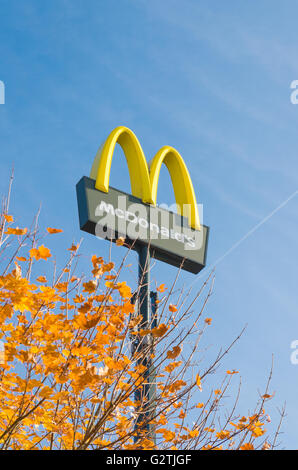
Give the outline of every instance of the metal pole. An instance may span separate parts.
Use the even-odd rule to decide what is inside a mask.
[[[145,422],[149,421],[154,414],[155,407],[154,402],[156,395],[156,390],[155,377],[153,363],[151,356],[153,352],[153,345],[152,340],[149,336],[137,341],[136,347],[141,356],[139,363],[146,367],[144,374],[144,383],[141,389],[137,390],[135,394],[135,400],[141,402],[142,413],[139,413],[136,419],[135,426],[136,435],[134,439],[135,443],[139,440],[141,432],[143,429],[150,439],[155,442],[155,433],[152,424]],[[140,329],[152,329],[156,324],[156,293],[150,291],[150,249],[147,245],[138,249],[139,259],[139,284],[137,304],[138,313],[142,316],[142,320],[139,326]],[[141,424],[145,421],[144,425]]]

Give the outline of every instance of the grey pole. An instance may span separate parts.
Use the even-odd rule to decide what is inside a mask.
[[[153,427],[149,422],[142,425],[142,421],[150,420],[154,413],[155,406],[154,402],[156,395],[156,388],[154,368],[151,356],[153,352],[153,340],[149,335],[137,340],[134,346],[141,355],[139,363],[146,367],[144,374],[144,383],[141,389],[137,390],[135,394],[135,401],[146,402],[145,407],[143,404],[143,413],[138,415],[135,422],[135,427],[136,435],[134,439],[136,444],[139,439],[138,433],[143,429],[148,433],[148,437],[155,442],[155,433]],[[138,296],[136,305],[138,312],[141,316],[142,320],[138,327],[141,329],[152,329],[156,324],[156,293],[150,291],[150,248],[146,246],[138,248],[139,260],[139,271],[138,275],[139,283]]]

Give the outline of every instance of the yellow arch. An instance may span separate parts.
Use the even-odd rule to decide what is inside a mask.
[[[91,170],[90,177],[96,180],[95,188],[107,193],[109,189],[109,182],[112,159],[117,142],[122,148],[125,155],[129,171],[130,177],[132,194],[136,197],[140,198],[144,202],[152,204],[150,181],[146,159],[140,144],[134,133],[129,129],[123,126],[119,126],[112,131],[104,143],[99,149],[97,153]]]
[[[190,226],[195,229],[200,230],[200,223],[196,199],[194,190],[190,176],[186,166],[180,154],[174,148],[167,146],[161,148],[149,164],[150,172],[149,171],[145,156],[138,140],[134,133],[128,127],[120,126],[113,130],[102,146],[99,148],[92,166],[90,177],[96,180],[95,188],[107,193],[109,189],[109,182],[112,159],[117,142],[122,148],[126,158],[130,176],[132,194],[146,203],[156,205],[158,182],[161,166],[164,163],[169,171],[174,191],[178,212],[188,218]]]
[[[188,218],[190,226],[200,231],[200,223],[198,210],[195,193],[189,173],[184,161],[177,150],[169,146],[164,146],[159,150],[155,156],[149,163],[151,192],[153,203],[156,206],[158,183],[161,166],[164,163],[169,171],[174,191],[178,212]]]

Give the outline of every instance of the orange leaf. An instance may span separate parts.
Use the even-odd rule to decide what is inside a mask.
[[[46,386],[39,392],[39,396],[42,398],[48,398],[53,394],[53,390],[48,386]]]
[[[123,237],[118,237],[120,238],[116,240],[116,245],[119,246],[123,246],[125,242],[125,238]]]
[[[173,362],[167,365],[164,370],[167,372],[171,373],[175,368],[179,367],[182,363],[182,361],[177,361],[179,362]]]
[[[92,281],[86,282],[88,283],[83,283],[83,291],[89,293],[93,293],[96,289],[96,282],[91,280]]]
[[[168,328],[165,324],[162,324],[157,327],[152,329],[152,331],[151,332],[154,337],[161,337],[167,332]]]
[[[177,310],[177,306],[176,306],[172,304],[169,305],[169,310],[173,313],[175,313]]]
[[[27,228],[21,229],[17,227],[18,228],[14,228],[8,227],[5,233],[5,234],[10,235],[19,235],[17,236],[23,235],[27,233]]]
[[[64,231],[60,229],[56,229],[54,228],[48,227],[47,230],[49,234],[55,234],[63,232]]]
[[[68,251],[72,251],[73,252],[77,251],[78,247],[77,245],[72,244],[72,245],[69,249],[68,247]]]
[[[196,384],[201,392],[202,392],[201,379],[199,375],[197,373],[196,378]]]
[[[21,257],[17,256],[16,257],[17,260],[23,262],[28,260],[24,257],[20,256]]]
[[[31,249],[29,252],[30,253],[30,257],[33,258],[33,256],[36,260],[43,259],[47,260],[46,259],[52,256],[50,250],[43,245],[39,246],[41,247]]]
[[[253,444],[249,443],[246,443],[240,447],[240,450],[254,450],[254,448]]]
[[[180,353],[182,349],[182,348],[178,346],[174,346],[172,350],[168,351],[167,352],[167,358],[171,359],[175,359]]]
[[[158,292],[162,293],[168,288],[165,288],[165,284],[161,284],[157,289]]]

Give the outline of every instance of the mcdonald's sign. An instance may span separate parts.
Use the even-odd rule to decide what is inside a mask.
[[[134,250],[141,246],[148,245],[152,256],[175,266],[180,266],[184,269],[194,273],[198,272],[205,266],[209,228],[201,223],[195,193],[189,173],[183,159],[176,149],[169,146],[162,147],[148,164],[139,141],[133,132],[126,127],[120,126],[113,130],[96,154],[89,177],[84,177],[77,183],[77,194],[80,224],[81,229],[97,236],[115,241],[122,236]],[[113,155],[117,143],[121,146],[125,155],[129,171],[131,186],[131,195],[110,187],[109,181]],[[157,193],[160,170],[164,162],[170,174],[175,196],[177,212],[169,211],[157,206]]]

